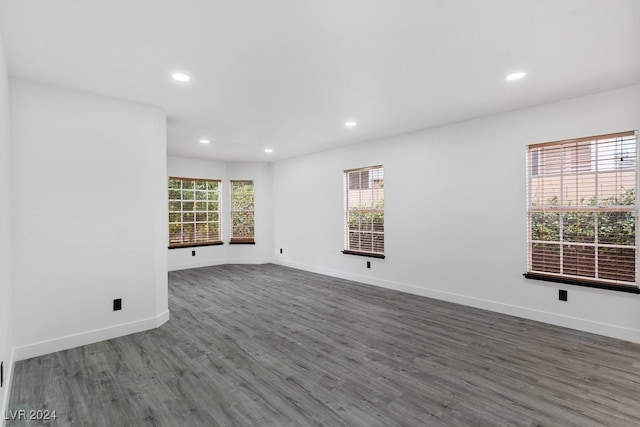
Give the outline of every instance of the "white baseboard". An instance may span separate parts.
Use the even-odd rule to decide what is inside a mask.
[[[257,258],[253,259],[241,258],[236,259],[232,258],[224,258],[226,259],[221,259],[201,261],[172,265],[168,266],[168,271],[176,271],[188,269],[197,268],[220,265],[233,264],[263,264],[268,263],[273,261],[271,259]]]
[[[113,326],[58,338],[17,347],[14,349],[14,360],[18,361],[80,346],[94,343],[135,333],[157,328],[170,319],[169,310],[167,310],[155,317],[134,321]]]
[[[398,282],[379,279],[355,274],[298,263],[274,260],[273,263],[289,267],[363,283],[412,294],[469,306],[527,319],[614,338],[632,342],[640,343],[640,330],[627,328],[616,325],[607,324],[585,319],[562,315],[509,304],[462,295]]]
[[[263,264],[272,262],[272,260],[268,259],[259,258],[251,259],[241,258],[235,259],[233,258],[229,258],[225,264]]]
[[[227,264],[226,259],[219,260],[209,260],[193,262],[171,265],[168,266],[168,271],[176,271],[188,269],[206,267],[210,266]]]
[[[4,368],[4,384],[3,388],[5,391],[2,401],[0,403],[0,426],[5,426],[6,422],[5,420],[5,416],[8,412],[8,405],[10,398],[10,394],[13,376],[13,370],[15,362],[15,349],[11,352],[10,359],[7,364]]]

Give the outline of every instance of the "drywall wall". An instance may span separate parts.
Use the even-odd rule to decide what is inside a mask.
[[[0,389],[0,425],[4,416],[8,397],[13,364],[12,303],[12,262],[11,239],[11,193],[10,172],[11,168],[10,157],[8,83],[6,64],[1,36],[0,38],[0,344],[0,360],[3,364],[3,383]]]
[[[11,79],[10,96],[12,131],[13,244],[14,262],[14,330],[16,360],[156,327],[168,319],[166,241],[166,115],[158,109],[94,95],[26,81]],[[122,298],[122,311],[113,311],[112,300]]]
[[[506,313],[633,341],[640,342],[640,295],[556,284],[524,279],[526,264],[525,152],[527,144],[638,129],[640,125],[640,85],[514,112],[277,162],[272,165],[275,250],[283,248],[284,253],[273,256],[281,264]],[[343,170],[378,164],[385,166],[385,260],[343,255]],[[558,288],[569,289],[569,302],[558,301]],[[366,269],[366,261],[372,261],[371,269]]]
[[[266,163],[230,163],[183,158],[169,156],[167,170],[169,176],[188,178],[213,179],[221,179],[221,221],[223,245],[194,247],[190,248],[177,248],[168,250],[168,267],[170,271],[182,269],[232,263],[264,263],[270,259],[273,247],[270,164]],[[255,245],[232,245],[228,244],[230,235],[229,228],[230,221],[229,206],[229,181],[233,180],[254,180],[255,199]]]

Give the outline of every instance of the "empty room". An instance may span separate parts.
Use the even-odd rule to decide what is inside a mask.
[[[640,292],[636,197],[640,109],[640,2],[633,0],[311,0],[233,1],[207,0],[0,0],[0,426],[640,426]]]

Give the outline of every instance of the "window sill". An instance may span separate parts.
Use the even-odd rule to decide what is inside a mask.
[[[222,245],[225,243],[221,241],[218,241],[214,242],[192,243],[176,245],[168,246],[168,249],[177,249],[188,248],[206,246],[211,246]]]
[[[254,240],[232,240],[228,242],[230,243],[229,244],[234,244],[254,245],[256,244]]]
[[[345,250],[341,251],[343,254],[361,256],[375,258],[382,259],[386,258],[384,254],[380,254],[364,252],[352,251],[348,250]]]
[[[640,287],[629,285],[619,285],[596,281],[592,281],[590,280],[556,276],[537,273],[526,273],[522,275],[528,279],[538,280],[587,287],[617,291],[629,293],[640,294]]]

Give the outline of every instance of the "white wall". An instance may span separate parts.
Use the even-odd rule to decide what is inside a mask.
[[[275,255],[277,262],[290,266],[506,313],[633,341],[640,342],[640,295],[528,280],[521,275],[526,271],[525,149],[527,144],[638,129],[640,125],[640,85],[618,90],[353,146],[277,162],[272,165],[275,249],[283,248],[284,253]],[[343,255],[343,219],[342,170],[378,164],[385,166],[385,260]],[[558,288],[569,289],[569,302],[558,302]],[[366,269],[366,261],[372,261],[372,269]]]
[[[169,271],[174,270],[232,263],[261,263],[268,262],[272,255],[273,245],[271,191],[271,182],[270,165],[266,163],[229,163],[199,160],[176,157],[168,157],[168,176],[207,179],[221,179],[221,212],[223,245],[168,249],[168,259]],[[229,245],[230,231],[229,196],[229,180],[242,180],[254,180],[255,199],[255,245]],[[194,250],[196,255],[191,255]]]
[[[11,228],[11,196],[10,173],[11,168],[10,157],[9,125],[8,80],[2,40],[0,37],[0,360],[4,365],[4,384],[0,390],[0,425],[4,414],[8,399],[13,363],[12,306],[12,273]]]
[[[16,360],[156,327],[168,319],[166,241],[166,115],[158,109],[93,95],[20,80],[10,80],[13,182],[14,328]],[[122,297],[122,311],[113,312],[111,301]]]

